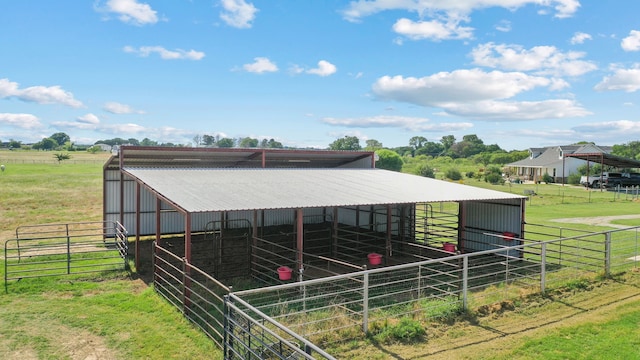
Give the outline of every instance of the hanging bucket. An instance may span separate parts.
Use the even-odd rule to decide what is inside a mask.
[[[444,251],[448,252],[455,253],[456,249],[456,248],[455,244],[447,242],[446,241],[443,245],[443,247]]]
[[[503,232],[504,239],[507,241],[512,241],[516,236],[516,234],[512,232]]]
[[[290,280],[292,276],[292,269],[286,266],[282,266],[277,269],[279,275],[279,279],[282,280]]]
[[[369,263],[372,265],[377,265],[381,264],[382,260],[382,256],[381,254],[373,253],[369,253],[368,256]]]

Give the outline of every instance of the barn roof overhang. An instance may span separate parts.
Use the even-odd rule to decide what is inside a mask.
[[[123,146],[119,148],[118,153],[110,158],[105,165],[105,169],[115,169],[127,167],[168,167],[191,168],[323,168],[348,167],[374,167],[374,152],[360,151],[341,151],[319,150],[244,148],[215,148],[171,147]]]
[[[341,207],[439,202],[479,201],[521,199],[526,197],[518,195],[408,174],[378,169],[272,169],[170,168],[144,168],[128,167],[121,171],[164,199],[188,213],[278,209]]]
[[[574,153],[565,155],[565,157],[570,158],[576,158],[590,162],[599,163],[599,164],[611,166],[617,168],[640,168],[640,161],[611,154],[605,153]]]

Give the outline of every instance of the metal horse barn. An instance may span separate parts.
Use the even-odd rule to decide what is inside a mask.
[[[151,255],[142,253],[141,239],[150,238],[170,256],[206,275],[209,283],[223,283],[236,278],[251,279],[253,285],[264,287],[358,271],[363,269],[405,264],[430,259],[517,245],[524,236],[524,196],[375,168],[375,153],[367,152],[241,148],[177,148],[122,146],[104,166],[104,220],[120,221],[135,238],[136,269],[141,269],[141,258]],[[222,346],[224,332],[215,330],[210,336]],[[154,278],[163,278],[162,267],[155,263]],[[174,304],[194,301],[183,295]],[[515,250],[506,257],[518,258],[520,254]]]

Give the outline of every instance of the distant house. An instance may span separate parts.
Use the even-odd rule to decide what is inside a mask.
[[[529,148],[530,155],[528,158],[505,165],[511,169],[510,177],[528,181],[536,181],[541,180],[544,175],[548,174],[553,177],[556,182],[562,182],[564,177],[565,183],[568,176],[577,172],[577,168],[587,163],[586,161],[576,158],[571,157],[567,158],[565,156],[569,154],[588,153],[604,153],[609,154],[612,150],[612,146],[599,146],[592,144],[583,144],[579,145],[571,145],[557,146],[542,148]]]
[[[99,147],[101,151],[108,152],[110,152],[112,150],[112,146],[107,144],[102,143],[98,143],[93,146]]]

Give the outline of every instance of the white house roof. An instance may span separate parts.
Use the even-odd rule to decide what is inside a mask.
[[[455,202],[462,201],[520,199],[525,197],[519,195],[474,187],[446,181],[379,169],[280,169],[168,168],[123,168],[124,172],[151,190],[187,212],[207,212],[270,209],[306,208],[434,202]]]

